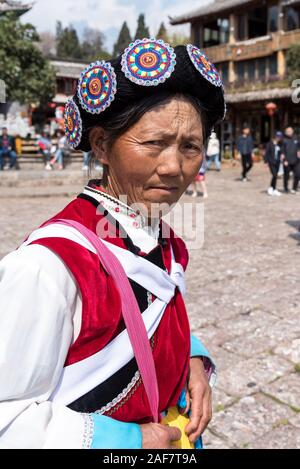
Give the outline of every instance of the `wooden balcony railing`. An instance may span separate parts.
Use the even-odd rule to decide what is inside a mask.
[[[207,48],[204,51],[212,62],[217,63],[228,61],[239,61],[252,59],[271,55],[280,50],[285,50],[295,43],[300,42],[300,29],[286,32],[282,31],[276,33],[272,33],[271,35],[231,44],[224,44]]]

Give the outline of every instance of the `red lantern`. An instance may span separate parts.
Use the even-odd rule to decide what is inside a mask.
[[[265,107],[269,116],[272,117],[275,113],[277,109],[277,105],[275,103],[271,102],[272,103],[268,103]]]

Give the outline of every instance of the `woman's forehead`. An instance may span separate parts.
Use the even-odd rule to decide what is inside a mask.
[[[152,131],[152,130],[164,132],[167,130],[173,130],[173,128],[178,128],[178,126],[188,129],[191,131],[196,131],[202,128],[201,121],[201,117],[192,104],[187,101],[181,100],[174,100],[160,105],[145,113],[135,125],[135,130],[143,129],[145,131]]]

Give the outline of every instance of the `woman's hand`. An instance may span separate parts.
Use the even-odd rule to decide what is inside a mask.
[[[190,359],[190,372],[188,380],[187,391],[186,395],[187,405],[186,409],[184,409],[184,413],[191,409],[190,421],[185,430],[190,442],[195,443],[199,438],[209,423],[212,417],[212,393],[204,367],[202,359],[199,357],[194,357]]]
[[[171,449],[176,447],[171,443],[178,440],[181,438],[181,431],[177,427],[173,427],[155,423],[149,423],[140,425],[142,433],[142,449]]]

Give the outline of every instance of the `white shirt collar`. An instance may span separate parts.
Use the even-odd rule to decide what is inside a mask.
[[[110,213],[110,215],[116,219],[124,229],[135,245],[139,247],[142,251],[147,253],[157,246],[159,235],[159,218],[152,223],[152,226],[148,226],[146,218],[142,214],[135,211],[129,206],[121,201],[111,196],[100,190],[86,186],[84,189],[83,193],[97,200],[105,210]]]

